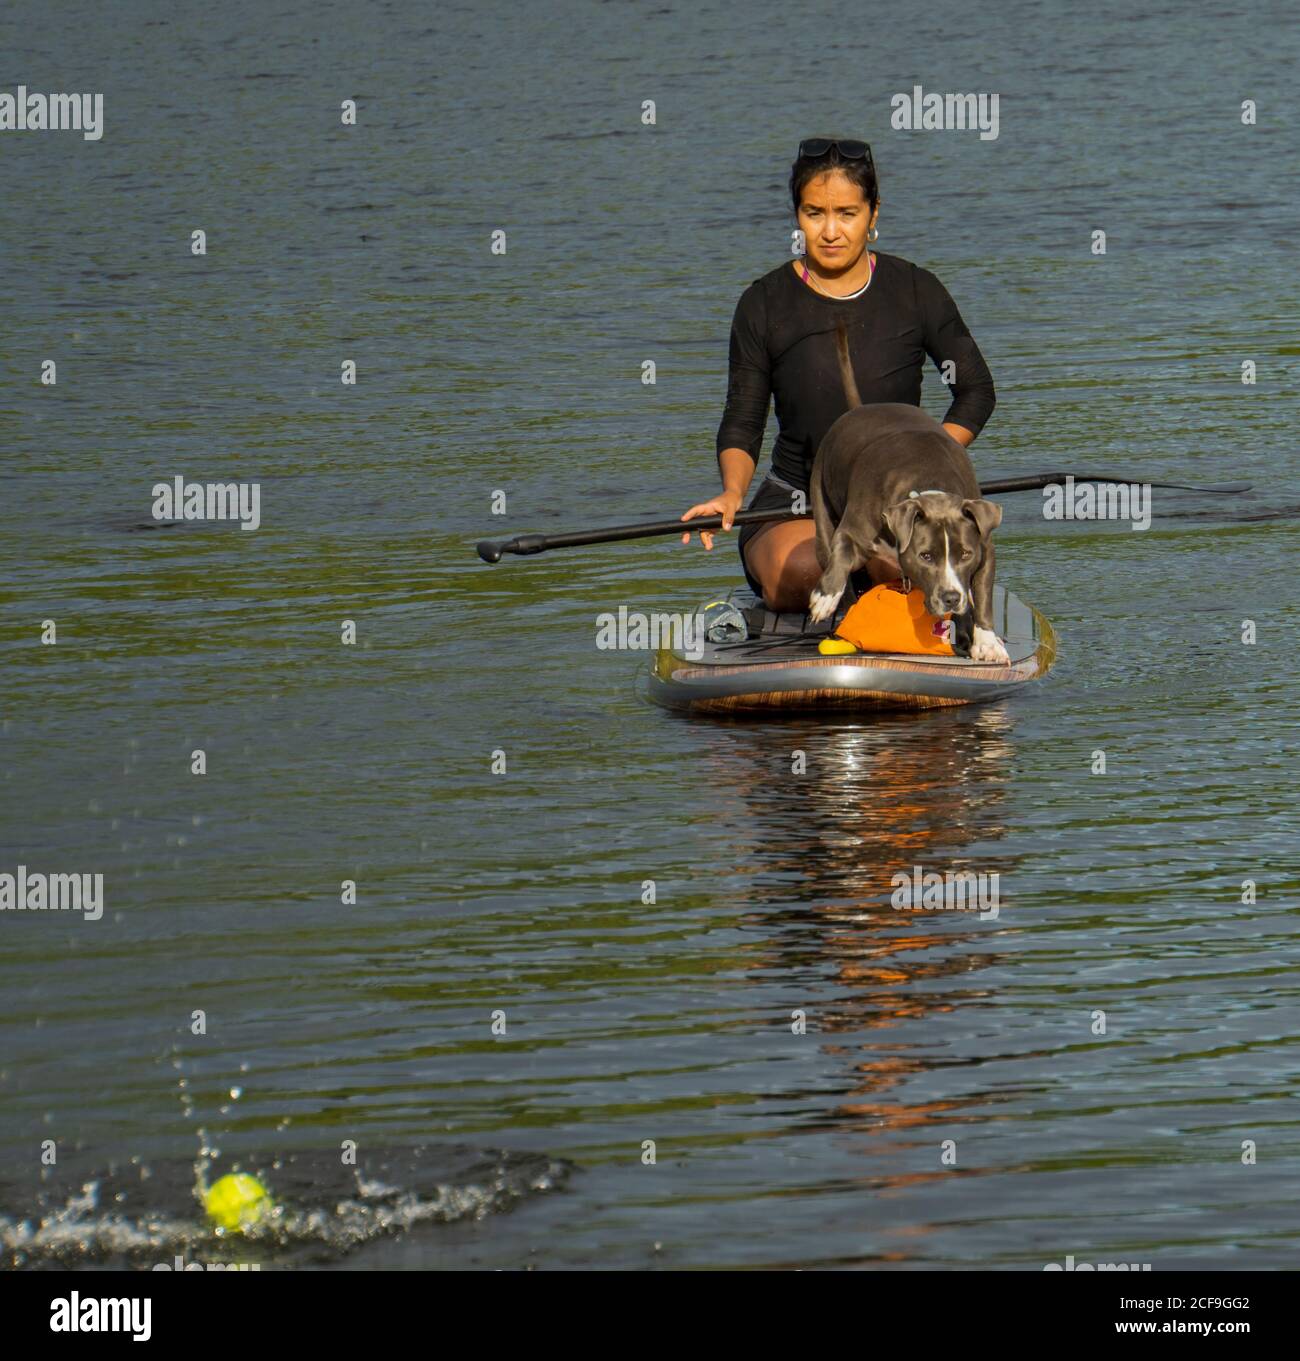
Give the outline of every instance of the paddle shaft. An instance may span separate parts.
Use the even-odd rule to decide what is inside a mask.
[[[476,551],[485,562],[496,563],[503,554],[530,555],[556,548],[608,543],[688,532],[721,530],[724,517],[718,514],[688,520],[676,519],[549,535],[538,533],[522,535],[505,542],[480,541]],[[1068,475],[1077,483],[1127,483],[1134,479],[1101,474],[1077,474],[1051,473],[981,482],[981,495],[1002,494],[1063,484]],[[793,511],[784,506],[765,510],[738,511],[732,518],[732,526],[740,526],[796,518]],[[1155,482],[1146,485],[1216,494],[1235,494],[1249,489],[1247,484],[1196,487],[1183,484]]]

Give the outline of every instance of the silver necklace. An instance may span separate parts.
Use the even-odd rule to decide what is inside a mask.
[[[801,263],[805,280],[811,282],[816,291],[833,300],[852,300],[864,294],[869,288],[874,277],[874,265],[871,260],[870,252],[868,252],[869,274],[866,283],[854,293],[846,295],[834,295],[822,288],[807,269],[806,264]]]

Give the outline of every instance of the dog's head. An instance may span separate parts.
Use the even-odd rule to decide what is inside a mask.
[[[901,570],[914,586],[924,592],[927,610],[935,616],[964,613],[971,604],[970,581],[983,559],[987,538],[1002,520],[1002,507],[983,499],[969,499],[943,492],[918,493],[886,510],[884,520],[896,543]]]

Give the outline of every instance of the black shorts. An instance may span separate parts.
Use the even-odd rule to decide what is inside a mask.
[[[763,481],[745,509],[750,510],[760,510],[791,506],[793,493],[792,487],[774,481],[769,477]],[[760,585],[749,570],[745,555],[746,546],[757,533],[769,527],[772,522],[742,526],[737,540],[743,573],[750,588],[756,595],[761,596]],[[811,518],[809,513],[797,518]]]

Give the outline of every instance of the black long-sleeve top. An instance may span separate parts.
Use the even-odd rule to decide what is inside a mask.
[[[856,300],[834,300],[806,285],[788,261],[752,283],[741,296],[731,328],[728,392],[717,436],[717,453],[734,446],[746,450],[758,463],[770,399],[774,399],[779,431],[772,453],[772,472],[798,488],[807,489],[814,456],[826,431],[848,408],[835,350],[836,324],[845,321],[857,389],[864,404],[898,402],[920,406],[924,359],[927,353],[939,368],[950,359],[954,364],[951,405],[943,419],[979,433],[996,405],[992,376],[951,297],[933,273],[897,256],[875,251],[877,264],[869,289]]]

